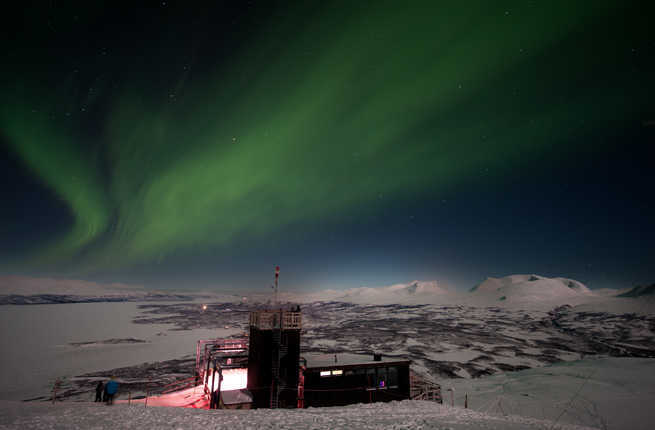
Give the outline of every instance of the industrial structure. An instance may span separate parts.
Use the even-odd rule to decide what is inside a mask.
[[[249,319],[249,339],[221,339],[198,342],[196,354],[196,382],[202,384],[211,408],[297,408],[331,406],[407,399],[420,396],[424,399],[441,401],[439,386],[422,380],[418,385],[411,376],[409,360],[383,356],[379,354],[368,355],[347,353],[331,354],[306,353],[301,355],[300,347],[302,316],[300,308],[289,310],[260,310],[251,312]]]
[[[250,313],[250,345],[248,357],[248,390],[253,394],[253,407],[287,408],[297,406],[297,398],[300,349],[300,334],[302,326],[301,312],[298,307],[295,311],[273,310],[254,311]]]
[[[383,357],[379,354],[366,355],[349,353],[329,354],[301,353],[300,346],[302,323],[302,315],[299,305],[285,310],[277,302],[279,267],[275,269],[275,301],[272,308],[252,311],[249,316],[249,339],[219,339],[198,341],[196,355],[195,385],[202,385],[210,408],[298,408],[342,405],[419,398],[429,400],[441,401],[440,389],[438,385],[423,380],[417,381],[410,371],[410,361],[397,358]]]

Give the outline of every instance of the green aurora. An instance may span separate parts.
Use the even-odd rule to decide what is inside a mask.
[[[605,33],[608,25],[624,8],[621,2],[455,2],[423,2],[346,3],[286,9],[255,29],[231,58],[213,65],[211,70],[193,75],[174,57],[168,65],[135,60],[116,88],[100,80],[96,88],[81,88],[70,71],[55,88],[18,76],[3,90],[0,130],[7,144],[29,169],[68,206],[74,220],[68,231],[35,244],[30,258],[16,257],[30,267],[56,267],[74,261],[76,273],[87,273],[164,260],[175,253],[189,254],[231,247],[237,240],[260,240],[297,223],[307,223],[315,229],[339,224],[345,216],[368,216],[377,209],[398,200],[431,198],[487,169],[494,173],[488,180],[505,180],[514,169],[598,149],[595,137],[630,119],[648,102],[648,93],[641,91],[647,73],[607,67],[622,54],[624,40]],[[160,70],[170,78],[165,85],[147,82]]]

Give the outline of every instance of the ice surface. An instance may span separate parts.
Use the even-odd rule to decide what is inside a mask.
[[[224,337],[238,332],[238,329],[200,329],[185,331],[169,330],[174,327],[169,324],[134,324],[131,319],[140,314],[137,303],[80,303],[74,304],[20,306],[0,306],[0,381],[0,399],[23,399],[47,394],[56,377],[69,377],[88,372],[138,364],[145,362],[169,360],[195,353],[196,340],[204,338]],[[92,347],[80,348],[69,344],[117,338],[137,338],[147,342],[116,344],[97,344]]]

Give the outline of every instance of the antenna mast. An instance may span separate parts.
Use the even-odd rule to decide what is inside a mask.
[[[275,268],[275,274],[274,293],[274,304],[276,307],[279,303],[278,298],[278,283],[280,268],[281,267],[277,266]]]

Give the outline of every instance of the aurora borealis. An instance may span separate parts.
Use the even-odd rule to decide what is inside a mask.
[[[2,190],[7,209],[2,217],[0,269],[3,273],[28,273],[177,286],[257,286],[277,263],[290,273],[290,287],[348,286],[435,278],[465,287],[481,277],[526,272],[576,278],[600,287],[652,281],[655,231],[652,216],[655,48],[650,22],[652,7],[640,2],[444,2],[311,2],[304,4],[261,2],[225,2],[204,6],[172,2],[146,2],[141,5],[28,4],[7,23],[12,35],[4,43],[0,143],[4,152]]]

